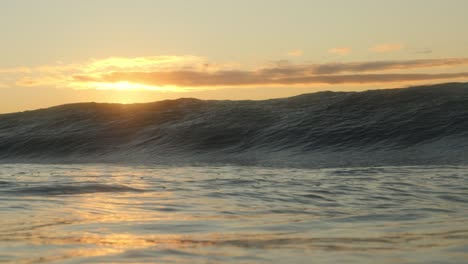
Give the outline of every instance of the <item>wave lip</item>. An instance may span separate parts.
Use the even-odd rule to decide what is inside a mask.
[[[468,83],[451,83],[428,86],[360,92],[321,92],[280,99],[257,101],[206,101],[195,99],[182,99],[131,105],[86,103],[66,105],[33,111],[0,115],[0,161],[92,162],[163,163],[199,162],[206,163],[271,164],[295,163],[316,166],[419,165],[429,163],[444,164],[466,162],[468,150]]]

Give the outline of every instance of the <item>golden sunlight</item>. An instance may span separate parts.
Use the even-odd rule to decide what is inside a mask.
[[[96,59],[91,61],[86,65],[85,70],[87,72],[99,72],[111,70],[122,69],[144,70],[153,69],[158,69],[172,67],[180,67],[189,65],[193,65],[196,63],[203,63],[200,57],[192,56],[148,56],[146,57],[137,57],[133,58],[117,57],[112,57],[104,59]]]
[[[122,82],[117,82],[113,83],[109,82],[110,83],[102,83],[98,82],[89,84],[89,86],[93,86],[93,88],[100,90],[111,90],[109,89],[116,90],[160,90],[156,87],[142,84],[134,83],[126,81],[120,81]]]
[[[75,88],[80,89],[86,89],[107,90],[130,91],[140,91],[144,90],[153,91],[182,91],[185,89],[174,86],[156,86],[148,85],[137,83],[125,81],[121,81],[117,82],[100,82],[78,83],[74,83],[72,84]]]
[[[202,58],[193,56],[150,56],[146,57],[138,57],[134,58],[114,57],[98,60],[94,59],[84,64],[67,67],[70,71],[60,77],[66,84],[66,86],[80,90],[90,89],[101,90],[136,91],[182,92],[190,89],[173,85],[165,85],[161,86],[141,83],[137,81],[131,81],[123,79],[119,80],[101,80],[99,76],[110,74],[121,71],[126,72],[140,72],[163,71],[170,71],[175,69],[186,68],[198,69],[203,68],[206,63]]]

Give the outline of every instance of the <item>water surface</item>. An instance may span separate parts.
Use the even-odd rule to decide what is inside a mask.
[[[468,256],[468,167],[459,166],[407,167],[378,167],[323,169],[286,169],[241,166],[199,167],[90,165],[49,165],[3,164],[0,169],[0,263],[133,263],[138,262],[187,263],[467,263]]]

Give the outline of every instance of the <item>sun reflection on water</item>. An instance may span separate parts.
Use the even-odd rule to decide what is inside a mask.
[[[44,166],[34,165],[31,170],[0,172],[0,181],[11,182],[12,178],[24,185],[13,193],[0,190],[0,198],[4,199],[0,206],[0,263],[4,258],[19,263],[56,262],[166,262],[183,263],[232,262],[239,263],[304,262],[314,257],[322,259],[329,263],[341,262],[339,256],[346,258],[359,256],[359,262],[373,263],[375,255],[384,258],[383,263],[396,263],[395,259],[425,261],[434,258],[441,260],[452,257],[458,260],[468,257],[462,246],[468,241],[465,207],[462,202],[438,202],[445,208],[423,211],[433,205],[434,201],[422,199],[428,192],[417,193],[416,184],[408,185],[409,195],[401,198],[394,189],[388,190],[388,177],[398,175],[388,172],[370,182],[354,180],[352,174],[331,176],[329,170],[306,171],[286,170],[273,174],[265,169],[229,168],[157,168],[98,165],[80,166],[80,170],[73,170],[71,165]],[[432,177],[433,185],[426,181],[424,186],[442,192],[447,186],[459,188],[459,182],[450,183],[447,177],[436,175],[452,175],[452,171],[432,171],[410,168],[413,174],[419,173],[420,178]],[[312,181],[315,189],[324,191],[304,200],[304,185],[294,183]],[[375,199],[362,199],[374,195],[377,188],[380,196],[386,196],[382,203]],[[320,194],[336,201],[331,206],[318,198]],[[413,180],[399,172],[400,183]],[[389,206],[392,199],[397,201],[395,207]],[[67,192],[60,193],[60,188],[66,188]],[[362,169],[355,177],[362,177]],[[241,181],[239,175],[246,175]]]

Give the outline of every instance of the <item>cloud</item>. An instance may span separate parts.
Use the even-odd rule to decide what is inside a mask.
[[[289,56],[294,57],[299,57],[303,56],[303,51],[299,49],[294,49],[296,50],[292,50],[287,53]]]
[[[45,86],[56,86],[60,83],[64,84],[64,80],[58,77],[50,76],[41,76],[36,78],[32,77],[24,77],[20,79],[15,82],[15,85],[23,87]]]
[[[7,83],[11,86],[15,85],[25,87],[43,86],[58,87],[62,88],[67,87],[75,88],[72,80],[74,75],[81,74],[92,76],[117,71],[157,71],[167,71],[184,69],[204,71],[209,70],[216,70],[220,67],[226,68],[231,67],[226,64],[220,65],[209,63],[204,59],[196,56],[150,56],[146,57],[137,57],[131,58],[117,57],[113,57],[102,59],[91,59],[80,63],[66,64],[59,62],[54,64],[31,67],[0,68],[0,81]]]
[[[83,76],[75,76],[75,80],[81,82],[93,82],[116,83],[126,81],[153,86],[178,86],[185,87],[238,86],[284,85],[330,84],[357,83],[381,83],[445,79],[468,78],[468,72],[431,74],[391,74],[387,73],[377,74],[350,74],[328,75],[300,75],[262,74],[261,72],[239,71],[222,71],[213,73],[189,71],[176,71],[172,72],[116,72],[94,78]]]
[[[468,58],[451,58],[416,60],[403,60],[369,61],[338,63],[311,63],[295,64],[288,61],[281,61],[260,67],[246,66],[226,63],[222,64],[209,62],[204,58],[192,56],[158,56],[154,57],[122,58],[111,58],[100,60],[90,60],[85,62],[73,64],[56,64],[30,68],[26,71],[3,69],[4,74],[0,76],[0,82],[7,86],[14,87],[52,87],[82,89],[97,89],[179,91],[217,89],[221,86],[228,87],[263,87],[283,85],[299,86],[319,84],[396,83],[420,81],[467,79],[468,73],[457,68],[468,66]],[[444,67],[444,72],[437,73],[437,69]],[[432,71],[415,73],[416,70],[422,71],[427,69]]]
[[[377,45],[369,49],[372,51],[378,53],[382,53],[398,51],[403,49],[404,47],[404,45],[400,44],[379,44],[381,45]]]
[[[333,48],[328,50],[328,53],[335,54],[343,56],[350,54],[352,50],[351,48],[343,47],[341,48]]]
[[[334,63],[311,65],[308,68],[316,74],[333,74],[345,72],[366,72],[377,71],[400,70],[406,70],[422,68],[449,67],[468,65],[468,58],[449,58],[445,59],[429,59],[411,60],[381,61],[361,62],[339,63]]]
[[[423,68],[446,67],[468,65],[468,58],[452,58],[450,59],[418,60],[340,63],[294,65],[283,62],[274,67],[270,67],[253,70],[237,70],[199,71],[187,70],[143,72],[139,71],[119,72],[114,72],[97,76],[78,75],[73,77],[76,82],[111,83],[116,83],[124,81],[156,86],[206,87],[217,86],[242,86],[275,85],[299,85],[323,83],[333,84],[342,83],[358,83],[397,82],[444,79],[463,78],[468,77],[466,73],[418,74],[396,73],[385,73],[389,71]],[[362,74],[368,72],[380,72],[372,74]]]

